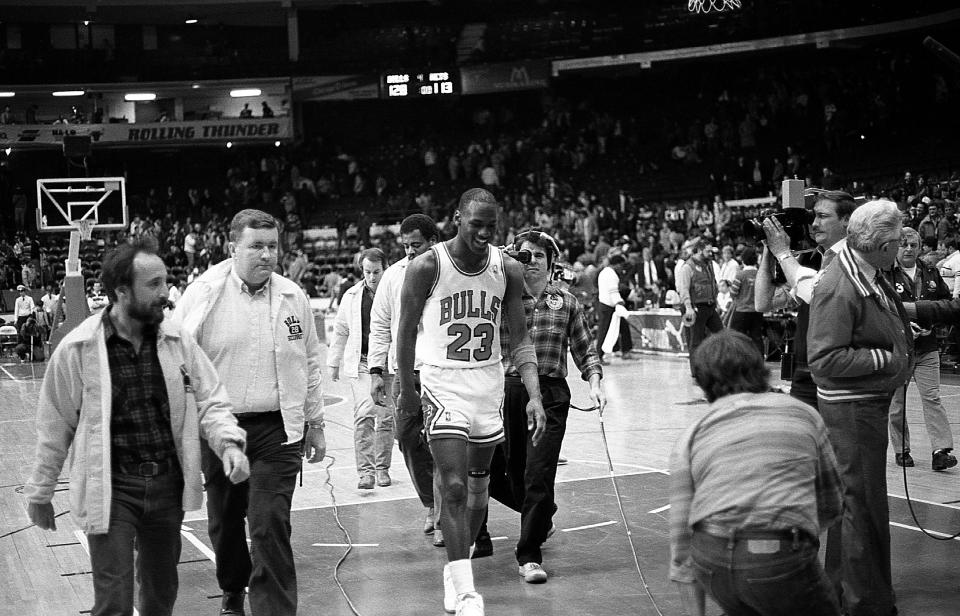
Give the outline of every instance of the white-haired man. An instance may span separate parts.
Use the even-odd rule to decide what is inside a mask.
[[[857,208],[849,218],[846,244],[825,270],[812,295],[808,336],[808,361],[817,389],[819,411],[827,425],[844,486],[845,511],[842,518],[839,544],[831,538],[827,546],[827,573],[839,573],[843,604],[848,614],[886,616],[896,613],[890,566],[889,513],[887,500],[886,463],[888,413],[893,392],[907,381],[913,368],[913,338],[901,300],[880,272],[889,269],[896,259],[901,240],[902,222],[896,204],[888,201],[872,201]],[[837,565],[836,554],[839,549],[839,572],[828,570]]]

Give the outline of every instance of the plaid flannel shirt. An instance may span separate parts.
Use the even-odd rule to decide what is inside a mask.
[[[566,359],[568,348],[585,382],[595,373],[603,374],[595,343],[591,338],[589,328],[580,303],[572,294],[550,282],[538,299],[524,291],[522,298],[528,330],[536,351],[539,375],[564,379],[567,375]],[[505,375],[515,376],[519,374],[513,363],[507,319],[501,321],[501,342]]]

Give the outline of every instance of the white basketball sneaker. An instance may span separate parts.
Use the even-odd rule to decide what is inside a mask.
[[[482,596],[475,592],[470,593],[465,593],[458,598],[456,608],[456,616],[484,616],[484,605]]]

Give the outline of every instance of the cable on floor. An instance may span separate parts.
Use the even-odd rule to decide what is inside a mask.
[[[580,412],[590,412],[597,410],[604,451],[607,459],[610,476],[612,482],[619,511],[624,527],[638,576],[645,592],[658,615],[664,616],[645,579],[634,543],[631,529],[624,508],[620,491],[617,482],[604,425],[603,411],[596,405],[589,407],[581,407],[571,404],[570,407]]]
[[[916,514],[909,493],[907,477],[907,466],[902,466],[903,481],[905,496],[911,516],[920,531],[929,538],[939,541],[949,541],[960,537],[960,531],[948,536],[938,536],[933,534],[923,527]],[[902,413],[902,431],[901,456],[905,455],[909,452],[906,450],[907,418],[905,398]],[[904,398],[907,392],[904,389]]]
[[[356,616],[362,616],[350,598],[339,576],[340,568],[354,548],[352,540],[349,533],[342,523],[339,514],[339,510],[334,492],[334,487],[331,481],[331,467],[337,462],[334,456],[326,455],[331,460],[324,468],[326,476],[324,482],[324,486],[326,486],[330,495],[332,503],[332,508],[336,524],[344,536],[347,548],[335,565],[333,577],[340,591],[347,603],[352,613]]]

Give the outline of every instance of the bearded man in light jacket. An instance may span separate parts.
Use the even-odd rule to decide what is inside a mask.
[[[94,586],[93,616],[134,612],[134,539],[137,545],[136,567],[140,584],[139,608],[144,616],[172,615],[178,587],[177,568],[181,550],[180,528],[185,511],[200,509],[203,490],[200,473],[202,436],[219,458],[223,473],[236,483],[245,480],[250,470],[243,451],[247,437],[232,414],[228,397],[211,363],[191,337],[164,320],[163,309],[167,302],[166,269],[151,238],[121,245],[104,256],[101,276],[110,303],[104,311],[89,317],[63,339],[52,356],[41,386],[37,419],[38,442],[35,467],[24,491],[31,520],[41,529],[56,530],[52,497],[70,448],[70,509],[73,519],[87,535]]]

